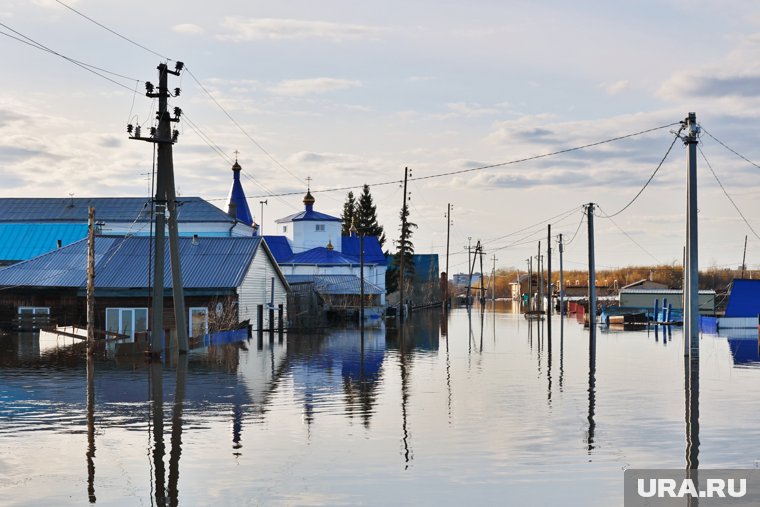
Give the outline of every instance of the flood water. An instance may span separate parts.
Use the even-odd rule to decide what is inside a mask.
[[[546,322],[532,324],[508,308],[454,309],[446,321],[437,310],[417,313],[400,329],[392,322],[366,332],[363,349],[356,329],[334,329],[321,336],[295,335],[251,340],[193,351],[159,364],[98,358],[88,363],[83,355],[44,349],[33,334],[0,338],[0,505],[363,505],[622,505],[623,470],[630,468],[760,468],[760,429],[757,395],[760,384],[757,332],[730,336],[702,335],[699,366],[689,376],[680,328],[630,331],[598,330],[593,354],[588,332],[572,318],[553,316],[550,335]]]

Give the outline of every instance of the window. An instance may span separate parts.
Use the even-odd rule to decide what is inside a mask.
[[[283,226],[282,228],[282,232],[285,233],[287,232],[287,226]]]
[[[112,333],[120,334],[128,336],[133,342],[135,333],[143,333],[147,331],[148,327],[148,308],[106,308],[106,331]]]
[[[189,310],[189,337],[197,337],[202,336],[208,333],[208,309],[205,307],[191,307]]]
[[[50,307],[18,307],[18,314],[26,316],[29,315],[50,315]]]
[[[325,230],[325,225],[323,224],[317,224],[315,225],[316,231],[320,232],[324,232]]]

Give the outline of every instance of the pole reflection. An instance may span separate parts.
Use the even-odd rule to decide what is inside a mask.
[[[588,423],[588,429],[586,441],[587,445],[587,450],[590,455],[595,447],[595,385],[596,381],[595,377],[596,371],[596,328],[592,325],[589,329],[589,362],[588,385],[588,413],[587,417]]]
[[[89,503],[96,503],[95,489],[94,485],[95,471],[95,465],[94,461],[95,455],[95,428],[94,424],[95,402],[95,395],[94,382],[95,370],[94,359],[92,355],[88,355],[87,360],[87,390],[86,394],[87,400],[86,412],[87,426],[87,436],[88,446],[86,454],[88,475],[87,485],[88,497]]]
[[[410,441],[410,434],[408,429],[407,412],[407,408],[409,397],[409,382],[407,369],[407,365],[405,337],[405,330],[406,324],[402,323],[399,329],[400,343],[399,345],[400,357],[401,395],[402,429],[403,436],[402,438],[404,450],[405,469],[408,469],[411,458]]]
[[[700,443],[699,436],[699,367],[700,369],[699,357],[684,357],[685,416],[686,434],[686,446],[685,453],[687,478],[691,478],[698,487],[699,450]],[[692,506],[698,505],[698,498],[687,497],[688,499],[687,505]]]
[[[169,466],[168,493],[171,507],[178,505],[178,496],[179,461],[181,454],[183,419],[183,411],[185,396],[185,391],[187,367],[188,359],[187,354],[180,354],[177,360],[175,393],[173,406],[171,436],[171,446]]]
[[[156,505],[162,506],[166,506],[165,475],[164,459],[165,453],[164,435],[163,424],[163,384],[162,365],[160,361],[153,361],[150,366],[151,400],[152,415],[151,419],[152,425],[153,448],[152,450],[153,480],[155,486],[154,493],[154,498]]]

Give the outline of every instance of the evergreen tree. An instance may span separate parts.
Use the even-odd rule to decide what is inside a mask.
[[[404,278],[408,280],[414,275],[415,269],[413,257],[414,251],[414,246],[411,240],[412,232],[418,227],[415,223],[408,221],[409,213],[409,209],[408,205],[404,205],[400,213],[401,223],[400,230],[401,232],[399,240],[396,242],[398,246],[398,251],[392,257],[391,262],[386,271],[386,289],[387,293],[395,292],[398,288],[398,274],[400,267],[400,258],[403,244],[404,258]]]
[[[384,246],[386,239],[384,232],[384,228],[379,224],[377,219],[376,210],[370,190],[369,185],[365,184],[356,206],[356,225],[359,232],[369,236],[377,236],[380,246]]]
[[[349,191],[343,209],[341,216],[342,224],[341,235],[346,236],[350,236],[350,230],[354,222],[357,218],[357,208],[358,206],[356,200],[352,191]]]

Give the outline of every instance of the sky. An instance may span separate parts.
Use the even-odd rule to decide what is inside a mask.
[[[746,234],[748,268],[760,271],[760,172],[756,122],[760,114],[760,7],[745,1],[667,0],[631,2],[502,0],[387,2],[320,1],[244,2],[65,0],[5,0],[0,6],[0,51],[3,63],[0,79],[0,197],[150,196],[152,145],[128,139],[126,123],[151,127],[156,104],[144,95],[144,81],[157,82],[156,66],[165,58],[185,63],[187,70],[168,84],[183,91],[169,102],[184,111],[174,155],[177,192],[185,196],[200,196],[225,209],[235,152],[244,171],[243,182],[254,217],[266,234],[276,233],[274,220],[300,210],[309,177],[319,211],[339,216],[347,192],[324,189],[369,184],[389,241],[398,237],[404,167],[417,179],[410,182],[410,219],[418,225],[413,237],[416,253],[438,253],[445,268],[447,204],[452,204],[450,273],[467,271],[467,243],[483,240],[484,268],[526,267],[526,259],[547,243],[546,223],[551,223],[556,267],[556,234],[563,233],[567,269],[583,269],[587,253],[587,224],[581,223],[583,203],[598,203],[595,235],[597,268],[681,262],[685,235],[687,151],[679,139],[644,193],[614,219],[603,218],[625,207],[644,186],[673,142],[677,123],[694,111],[703,130],[698,158],[700,268],[740,266]],[[427,177],[543,155],[668,125],[652,132],[562,154],[440,177]],[[94,74],[62,58],[10,39],[21,34],[66,57],[121,75]],[[132,44],[69,9],[66,5],[138,44]],[[716,138],[753,163],[725,149]]]

